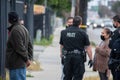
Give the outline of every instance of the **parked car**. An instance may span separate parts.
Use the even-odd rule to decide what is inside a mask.
[[[94,21],[92,25],[93,27],[93,29],[98,28],[104,28],[104,24],[102,20],[103,19],[98,19]]]
[[[90,27],[90,23],[91,22],[87,21],[87,27]]]
[[[94,20],[90,19],[87,19],[87,24],[86,22],[87,28],[90,28],[93,24]]]
[[[112,20],[108,19],[104,19],[103,21],[104,25],[104,27],[112,28],[113,27]]]

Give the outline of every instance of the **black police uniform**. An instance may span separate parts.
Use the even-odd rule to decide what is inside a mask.
[[[85,72],[84,61],[84,56],[82,55],[86,54],[84,52],[84,48],[85,46],[89,46],[90,44],[87,34],[84,31],[77,27],[72,26],[70,27],[65,30],[61,31],[60,44],[63,45],[64,49],[63,52],[64,50],[63,57],[64,63],[63,63],[64,65],[63,70],[64,76],[63,80],[82,80],[84,72]]]
[[[113,76],[113,80],[120,80],[120,69],[117,69],[118,65],[118,63],[114,63],[114,65],[112,65],[111,71]],[[109,46],[112,50],[113,43],[119,38],[120,38],[120,28],[118,28],[114,31],[109,44]],[[116,58],[115,54],[111,51],[110,55],[110,59],[115,59]],[[118,56],[117,55],[117,57],[118,57]],[[120,65],[120,64],[119,63],[119,65]]]

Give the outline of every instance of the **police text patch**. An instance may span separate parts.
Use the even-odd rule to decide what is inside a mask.
[[[76,33],[72,33],[68,32],[67,35],[67,37],[75,37]]]

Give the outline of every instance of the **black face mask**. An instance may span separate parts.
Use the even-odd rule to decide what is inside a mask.
[[[102,41],[103,40],[104,41],[105,40],[104,36],[101,35],[100,37]]]
[[[67,29],[69,26],[66,26]]]
[[[66,26],[66,28],[68,28],[72,26],[73,25],[70,25]]]
[[[118,27],[113,24],[113,27],[116,28]]]

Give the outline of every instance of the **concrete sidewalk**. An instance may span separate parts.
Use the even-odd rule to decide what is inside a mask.
[[[39,61],[41,66],[43,70],[41,71],[29,71],[30,74],[34,76],[35,77],[27,77],[27,80],[61,80],[62,69],[60,61],[60,51],[59,44],[60,32],[63,28],[62,27],[58,27],[58,29],[57,27],[54,33],[54,39],[52,45],[49,46],[45,48],[43,46],[43,51],[38,49],[42,47],[38,46],[35,46],[34,49],[34,57],[36,57],[38,61]],[[85,63],[86,67],[86,71],[84,77],[92,76],[96,76],[97,74],[96,72],[92,72],[92,71],[89,67],[88,69],[87,62]],[[94,52],[94,47],[93,50]],[[89,60],[88,58],[87,60]]]
[[[35,56],[38,56],[35,58],[39,58],[37,60],[39,61],[41,66],[43,70],[41,71],[30,71],[29,73],[35,77],[27,77],[27,80],[60,80],[61,74],[61,69],[60,58],[59,53],[60,55],[59,50],[59,35],[61,27],[60,30],[58,27],[54,33],[54,39],[52,45],[49,46],[45,48],[44,47],[44,51],[42,53],[40,49],[40,52],[39,49],[35,49],[39,47],[40,46],[35,46],[34,49],[35,47],[34,52]]]

